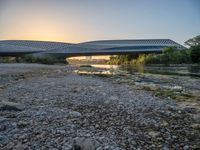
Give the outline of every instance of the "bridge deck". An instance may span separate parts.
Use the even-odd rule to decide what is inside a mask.
[[[181,45],[171,40],[167,39],[153,39],[149,40],[115,40],[97,41],[75,44],[56,42],[34,41],[9,40],[5,41],[0,41],[0,56],[19,56],[21,55],[34,53],[39,54],[46,55],[44,54],[57,55],[61,55],[67,57],[73,56],[102,55],[115,55],[120,54],[141,53],[161,53],[164,48],[173,46],[179,48],[177,49],[181,49],[185,48]]]

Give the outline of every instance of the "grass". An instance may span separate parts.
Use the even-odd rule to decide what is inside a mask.
[[[199,101],[199,97],[193,95],[189,93],[185,93],[179,92],[173,90],[165,89],[162,89],[158,90],[155,94],[155,96],[162,98],[168,98],[178,101],[189,101],[187,102],[194,101]]]

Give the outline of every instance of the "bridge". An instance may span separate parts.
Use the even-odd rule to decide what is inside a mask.
[[[175,47],[180,50],[186,48],[170,39],[141,39],[139,40],[108,40],[94,41],[75,44],[69,43],[55,42],[39,41],[17,40],[8,40],[0,41],[0,56],[21,56],[26,54],[43,55],[49,55],[66,57],[79,56],[103,55],[112,55],[125,54],[148,53],[161,53],[164,48],[169,47]]]

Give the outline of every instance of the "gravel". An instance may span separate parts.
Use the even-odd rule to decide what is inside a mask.
[[[195,130],[190,127],[192,120],[189,113],[180,113],[176,103],[172,101],[158,98],[148,92],[141,90],[132,90],[123,85],[113,83],[106,79],[92,76],[81,76],[73,73],[74,66],[58,66],[19,64],[6,64],[5,67],[2,63],[0,66],[1,73],[0,84],[3,88],[0,91],[0,100],[1,104],[0,115],[0,149],[38,149],[89,150],[97,149],[102,150],[140,149],[191,149],[192,146],[198,146],[199,131]],[[7,78],[10,74],[15,75],[20,73],[24,75],[24,79],[17,80],[13,77]],[[20,110],[14,109],[2,109],[4,102],[9,106],[17,107],[22,106]],[[13,66],[16,69],[12,70]]]

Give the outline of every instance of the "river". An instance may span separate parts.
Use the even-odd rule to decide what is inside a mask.
[[[162,65],[151,65],[147,66],[141,65],[136,66],[130,65],[97,65],[93,64],[95,65],[90,65],[97,68],[104,68],[108,69],[110,68],[115,69],[119,69],[125,71],[126,71],[131,74],[137,73],[146,74],[156,74],[169,75],[186,76],[193,78],[200,78],[200,65],[172,65],[168,66]]]

